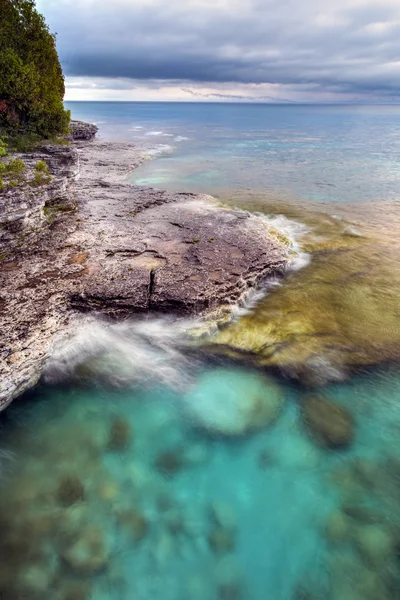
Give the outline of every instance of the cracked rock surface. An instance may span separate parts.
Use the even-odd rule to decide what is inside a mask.
[[[203,314],[238,301],[249,288],[255,286],[268,275],[283,270],[287,261],[287,249],[273,237],[262,219],[242,211],[222,208],[210,196],[174,193],[135,186],[129,182],[129,173],[146,158],[134,145],[99,141],[75,141],[72,149],[42,152],[41,159],[46,160],[53,177],[54,192],[49,201],[46,188],[36,194],[36,200],[30,198],[29,215],[35,215],[35,228],[30,219],[21,217],[18,227],[7,227],[0,250],[0,326],[2,334],[0,345],[0,407],[4,406],[38,381],[55,336],[66,328],[71,317],[78,311],[95,311],[115,317],[123,317],[141,311],[172,311],[184,314]],[[10,195],[7,206],[14,205]],[[5,209],[2,214],[6,223],[7,215]]]

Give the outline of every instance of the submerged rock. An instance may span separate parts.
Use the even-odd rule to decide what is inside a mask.
[[[212,529],[209,534],[208,539],[210,547],[216,554],[226,554],[230,552],[234,549],[235,545],[235,534],[234,530],[217,526]]]
[[[111,451],[124,451],[128,446],[131,442],[132,438],[132,430],[129,422],[121,418],[115,418],[111,425],[110,430],[109,437],[107,445],[107,449]]]
[[[334,511],[328,518],[325,527],[325,536],[329,541],[334,543],[341,542],[348,538],[351,534],[351,530],[349,520],[343,513],[339,511]]]
[[[318,396],[310,396],[303,400],[301,408],[304,422],[307,430],[316,441],[321,445],[327,448],[336,449],[348,447],[352,443],[354,436],[354,423],[352,415],[343,407],[328,399]]]
[[[278,384],[271,379],[256,373],[225,369],[217,369],[203,373],[196,386],[185,397],[184,406],[194,425],[203,428],[211,433],[230,436],[242,435],[271,425],[281,412],[284,402],[283,393]]]
[[[89,526],[80,533],[78,539],[64,549],[61,553],[63,559],[69,567],[81,575],[91,575],[103,570],[107,565],[109,557],[109,550],[106,543],[103,532],[99,528],[94,526]]]
[[[383,526],[375,525],[366,525],[358,528],[355,535],[355,541],[361,555],[366,562],[368,564],[375,567],[381,567],[385,565],[395,550],[393,538],[390,534]]]
[[[312,386],[319,386],[331,381],[342,380],[358,369],[386,361],[398,360],[400,356],[400,331],[398,315],[398,300],[400,292],[400,250],[399,237],[400,217],[396,203],[364,203],[362,211],[351,207],[341,208],[345,218],[356,218],[357,228],[363,237],[347,234],[353,224],[345,219],[337,220],[322,212],[320,207],[313,211],[308,203],[272,205],[264,199],[256,205],[268,214],[283,213],[309,226],[309,232],[302,238],[302,249],[310,253],[311,261],[306,267],[289,276],[282,286],[277,286],[250,312],[217,333],[212,341],[211,350],[217,353],[241,358],[250,354],[257,365],[278,367],[288,375]]]
[[[117,520],[120,525],[136,543],[141,541],[147,534],[149,525],[145,515],[133,508],[131,509],[120,509],[116,511]]]
[[[57,493],[57,497],[60,503],[65,506],[69,506],[76,503],[84,500],[85,496],[85,491],[84,486],[82,482],[78,476],[72,475],[67,475],[60,480],[58,489]]]

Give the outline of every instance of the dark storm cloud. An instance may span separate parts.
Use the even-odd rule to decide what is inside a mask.
[[[157,79],[190,82],[233,83],[264,83],[304,86],[335,92],[397,95],[400,90],[400,7],[397,0],[361,2],[357,0],[337,0],[333,3],[310,0],[259,0],[240,2],[233,0],[222,1],[174,0],[116,0],[112,3],[89,0],[79,2],[42,0],[37,4],[45,14],[52,28],[58,32],[58,46],[65,73],[72,76],[101,77],[149,80]]]

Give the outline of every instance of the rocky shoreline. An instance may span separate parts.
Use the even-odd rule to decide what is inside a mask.
[[[202,315],[228,308],[269,275],[284,271],[288,258],[288,248],[275,236],[262,219],[245,212],[221,207],[210,196],[168,192],[135,186],[129,182],[129,173],[147,158],[134,145],[93,140],[96,127],[77,124],[71,134],[71,146],[45,146],[37,152],[21,157],[29,170],[39,161],[45,161],[52,181],[34,189],[28,186],[0,191],[0,326],[1,330],[0,403],[1,409],[38,381],[56,335],[63,331],[75,313],[91,311],[118,318],[149,310]]]

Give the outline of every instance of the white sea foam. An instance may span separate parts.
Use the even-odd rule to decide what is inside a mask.
[[[287,271],[297,271],[307,266],[310,261],[310,255],[302,250],[300,242],[302,237],[310,230],[303,224],[290,219],[283,215],[267,216],[261,213],[254,213],[259,217],[263,219],[267,224],[282,234],[289,240],[291,253],[287,267]],[[261,300],[276,287],[284,284],[284,279],[277,276],[271,276],[260,286],[249,290],[237,305],[232,307],[232,319],[236,319],[253,311]]]
[[[147,318],[139,320],[128,320],[116,323],[94,317],[78,317],[76,322],[71,324],[69,332],[56,342],[52,353],[44,372],[45,381],[52,383],[73,379],[80,373],[88,373],[91,378],[104,380],[118,387],[140,382],[143,386],[147,381],[153,386],[155,380],[178,389],[187,382],[188,369],[191,362],[181,350],[189,341],[188,330],[199,324],[194,320],[163,318]]]
[[[177,142],[189,140],[191,138],[184,136],[179,135],[175,137],[174,140],[175,141]]]
[[[149,131],[144,135],[148,136],[152,136],[167,137],[173,137],[173,134],[169,133],[166,133],[162,131]]]
[[[150,157],[160,156],[166,154],[170,154],[174,149],[173,147],[167,144],[160,144],[148,150],[147,149],[146,154]]]

